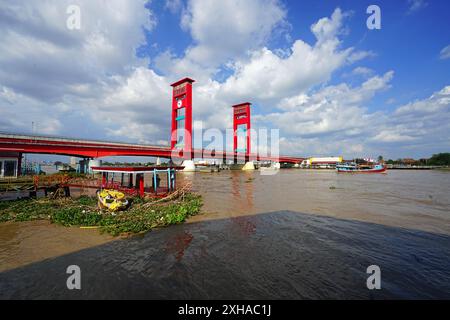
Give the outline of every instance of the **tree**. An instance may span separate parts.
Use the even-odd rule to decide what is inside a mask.
[[[377,161],[378,159],[378,163],[380,163],[384,162],[383,159],[384,161],[383,156],[379,155]]]
[[[437,153],[439,154],[434,154],[428,161],[428,165],[441,166],[446,166],[450,165],[450,153]]]

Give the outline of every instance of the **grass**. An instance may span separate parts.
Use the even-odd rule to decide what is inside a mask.
[[[37,200],[27,199],[0,202],[0,222],[13,221],[24,221],[41,220],[45,219],[64,226],[95,226],[99,228],[101,232],[106,232],[114,236],[125,234],[139,233],[148,231],[155,227],[159,227],[182,223],[188,217],[199,213],[202,205],[202,201],[201,196],[191,193],[186,193],[180,198],[167,202],[157,203],[148,205],[148,202],[144,202],[140,199],[136,198],[128,210],[119,212],[112,214],[109,212],[98,209],[97,204],[97,199],[91,197],[83,196],[77,199],[67,198],[51,200],[46,198]]]

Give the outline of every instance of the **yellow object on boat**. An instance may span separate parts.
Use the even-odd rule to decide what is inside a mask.
[[[98,199],[100,204],[104,207],[111,211],[116,211],[124,209],[128,206],[128,200],[125,199],[125,197],[124,193],[114,190],[105,189],[97,191],[97,193]]]

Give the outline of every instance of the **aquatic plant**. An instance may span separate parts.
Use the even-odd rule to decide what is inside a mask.
[[[184,222],[188,216],[199,214],[202,204],[202,199],[200,195],[190,193],[184,193],[181,197],[165,202],[159,202],[145,201],[139,198],[133,199],[131,207],[128,210],[119,212],[113,214],[98,208],[96,198],[85,196],[75,199],[70,198],[58,199],[50,199],[46,198],[37,200],[27,199],[0,202],[0,222],[13,221],[26,221],[47,219],[54,223],[66,226],[95,226],[99,228],[101,232],[106,232],[116,236],[122,234],[146,232],[156,227],[161,227]]]

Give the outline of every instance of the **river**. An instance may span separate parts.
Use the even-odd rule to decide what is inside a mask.
[[[189,180],[204,199],[203,214],[189,219],[186,224],[155,230],[145,235],[126,239],[113,239],[97,234],[92,230],[46,226],[41,222],[0,224],[0,298],[198,298],[202,299],[217,298],[274,298],[301,299],[305,298],[370,299],[399,298],[450,298],[450,173],[443,171],[390,171],[386,174],[338,174],[333,171],[285,169],[274,175],[262,175],[258,172],[224,171],[217,173],[179,173],[178,180],[181,185]],[[65,269],[72,264],[80,266],[82,273],[82,290],[67,290]],[[368,290],[366,268],[375,264],[381,269],[381,290]]]

